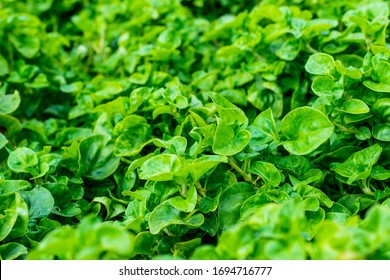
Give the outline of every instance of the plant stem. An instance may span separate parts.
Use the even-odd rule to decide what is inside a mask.
[[[196,181],[195,186],[197,190],[200,195],[200,196],[204,197],[206,196],[206,192],[205,190],[199,182],[197,182]]]
[[[244,172],[231,158],[228,158],[228,164],[234,169],[241,175],[242,175],[245,181],[250,183],[253,184],[254,184],[252,180],[252,179],[251,175]]]
[[[119,158],[122,159],[120,160],[127,164],[131,165],[132,163],[133,162],[129,160],[124,157]]]
[[[187,192],[188,194],[187,186],[185,184],[181,184],[181,188],[180,192],[183,197],[186,198],[187,198]]]
[[[362,185],[361,183],[360,186],[363,192],[364,193],[370,196],[375,196],[375,194],[369,187],[366,182],[367,181],[362,181]]]
[[[351,129],[346,127],[342,125],[337,123],[338,122],[333,122],[334,124],[335,125],[342,131],[355,134],[358,133],[358,130],[354,129]]]

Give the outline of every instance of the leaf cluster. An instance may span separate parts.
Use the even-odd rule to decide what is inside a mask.
[[[148,259],[159,258],[204,259],[390,259],[390,144],[390,86],[389,1],[265,0],[261,1],[203,0],[123,0],[0,1],[0,259]]]

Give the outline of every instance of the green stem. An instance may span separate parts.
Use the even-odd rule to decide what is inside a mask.
[[[360,186],[363,192],[364,193],[370,196],[375,196],[375,194],[369,187],[366,182],[367,181],[362,181],[362,184]]]
[[[133,162],[129,160],[124,157],[119,158],[122,159],[120,160],[127,164],[131,165],[132,163]]]
[[[164,228],[163,231],[169,236],[174,236],[174,234],[173,234],[166,228]]]
[[[338,122],[333,122],[334,124],[335,125],[342,131],[354,134],[358,133],[358,130],[354,129],[351,129],[346,127],[342,125],[337,123]]]
[[[228,164],[234,169],[241,175],[242,175],[245,181],[250,183],[253,184],[252,178],[250,174],[245,173],[231,158],[228,158]]]
[[[206,196],[206,192],[205,190],[199,182],[196,182],[195,185],[196,188],[201,197],[205,197]]]
[[[308,52],[313,53],[318,53],[318,51],[311,46],[310,43],[308,43],[304,46],[306,46]]]
[[[188,193],[187,186],[184,184],[181,185],[181,189],[180,191],[181,195],[185,198],[187,198],[187,191]]]

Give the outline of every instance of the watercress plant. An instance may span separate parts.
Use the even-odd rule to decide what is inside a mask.
[[[389,1],[264,0],[260,1],[146,0],[0,1],[0,259],[154,259],[158,258],[197,259],[390,259],[390,76]]]

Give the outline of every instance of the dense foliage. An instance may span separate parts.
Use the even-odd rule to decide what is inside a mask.
[[[389,1],[266,0],[260,1],[230,0],[38,0],[0,0],[0,259],[141,259],[164,258],[205,259],[390,259],[390,70]]]

